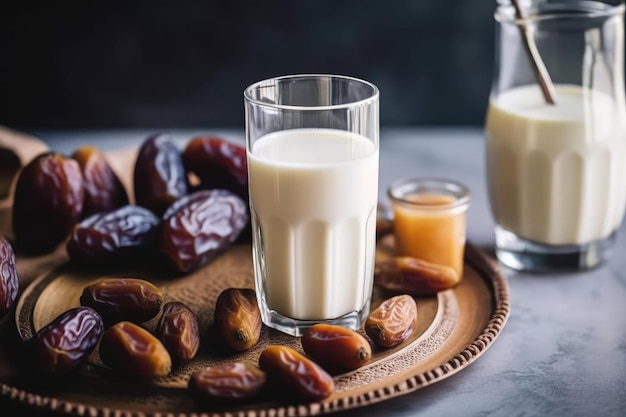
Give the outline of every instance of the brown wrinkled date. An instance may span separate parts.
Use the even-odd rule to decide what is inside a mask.
[[[214,321],[219,334],[228,347],[237,351],[242,351],[247,350],[256,344],[259,338],[262,326],[261,314],[257,302],[255,291],[251,289],[243,288],[229,288],[220,293],[217,300],[215,308]]]
[[[125,321],[117,323],[105,331],[100,342],[99,354],[103,362],[113,370],[139,379],[149,379],[167,376],[171,371],[171,358],[167,350],[159,340],[145,329],[133,323]]]
[[[334,390],[334,382],[331,376],[327,372],[314,362],[295,350],[286,346],[272,345],[266,348],[261,354],[259,360],[259,365],[267,374],[269,382],[273,381],[286,391],[294,394],[298,399],[306,401],[316,401],[321,400],[329,396]]]
[[[169,206],[188,192],[188,184],[187,175],[183,165],[181,152],[171,140],[168,135],[158,134],[147,137],[140,147],[134,170],[134,191],[137,204],[149,209],[158,215],[162,215]]]
[[[375,269],[374,280],[375,285],[386,290],[395,292],[406,293],[414,295],[423,295],[434,294],[440,291],[451,288],[459,282],[459,277],[456,271],[452,267],[441,265],[410,257],[396,257],[377,262]]]
[[[66,238],[74,226],[79,220],[83,205],[84,194],[83,179],[78,163],[74,160],[57,153],[49,152],[38,156],[22,169],[16,184],[13,207],[13,228],[19,249],[35,253],[41,253],[51,251]]]
[[[184,363],[193,359],[196,355],[200,345],[200,330],[198,318],[184,303],[175,301],[166,303],[163,307],[163,312],[156,330],[156,335],[166,348],[170,354],[172,360],[178,363]]]
[[[248,216],[247,207],[243,200],[227,190],[203,190],[188,195],[180,199],[165,211],[159,231],[158,248],[180,272],[189,272],[207,263],[231,245],[237,238],[248,222]]]
[[[78,163],[81,169],[84,181],[84,201],[82,213],[82,217],[86,217],[92,214],[111,211],[117,208],[129,204],[128,196],[124,187],[115,173],[110,166],[103,153],[97,148],[90,146],[84,146],[79,148],[71,155]]]
[[[11,245],[4,237],[0,235],[0,320],[12,308],[17,298],[19,287],[19,282],[14,251]]]
[[[160,290],[150,282],[141,279],[125,278],[102,278],[86,286],[80,298],[80,305],[91,307],[99,313],[106,324],[110,324],[125,320],[137,323],[142,323],[156,316],[160,310],[163,303],[163,296]]]
[[[201,181],[200,185],[201,189],[225,189],[233,192],[246,201],[248,200],[248,178],[247,159],[245,147],[214,137],[194,137],[187,145],[183,152],[183,162],[186,170],[196,175]]]
[[[248,399],[257,396],[264,388],[266,381],[266,376],[264,372],[256,366],[251,364],[245,363],[236,362],[205,368],[194,372],[189,380],[188,387],[194,397],[200,400],[214,400],[231,401]]]
[[[382,302],[378,308],[371,312],[366,321],[364,327],[367,334],[374,342],[380,346],[389,348],[397,345],[405,341],[412,333],[416,325],[417,317],[417,307],[414,299],[408,295],[404,294],[389,298]]]
[[[335,371],[349,371],[359,368],[369,362],[372,354],[372,350],[370,344],[361,334],[346,328],[340,326],[327,324],[316,324],[308,329],[303,335],[301,339],[301,343],[305,353],[311,357],[317,363],[328,370]]]
[[[74,369],[83,363],[96,346],[104,329],[103,321],[96,311],[87,307],[77,307],[63,313],[37,332],[33,340],[35,353],[39,359],[39,364],[45,371],[53,373],[65,373]]]
[[[156,247],[156,233],[160,220],[154,213],[147,209],[136,205],[126,205],[113,211],[95,214],[85,219],[74,227],[67,245],[67,250],[71,261],[83,264],[95,263],[99,264],[112,260],[126,260],[140,252],[146,252]]]

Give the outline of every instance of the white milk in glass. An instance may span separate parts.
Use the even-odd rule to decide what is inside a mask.
[[[257,285],[266,285],[266,306],[285,316],[303,320],[332,319],[362,309],[371,296],[375,246],[375,229],[378,192],[378,150],[370,140],[354,133],[329,129],[293,129],[269,134],[256,141],[248,158],[251,209],[254,229],[260,228],[263,251],[256,251],[254,256],[262,256],[267,280],[263,283],[257,281]]]
[[[626,136],[623,109],[618,109],[610,96],[598,91],[584,90],[576,86],[556,85],[556,106],[546,104],[538,86],[525,86],[509,90],[490,102],[486,121],[488,177],[492,211],[496,221],[501,227],[525,239],[551,245],[584,244],[605,238],[618,228],[623,218],[626,200]]]

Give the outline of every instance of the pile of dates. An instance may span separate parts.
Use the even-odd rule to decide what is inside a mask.
[[[54,375],[66,374],[80,367],[97,348],[101,361],[114,372],[140,381],[168,376],[175,367],[187,363],[196,357],[202,341],[200,324],[196,312],[179,300],[164,303],[164,295],[156,286],[145,280],[133,278],[102,278],[85,285],[79,300],[80,306],[64,312],[38,331],[29,343],[38,369]],[[408,339],[416,325],[416,302],[410,295],[399,295],[387,299],[369,315],[364,327],[365,335],[336,325],[318,324],[311,327],[300,339],[302,352],[283,345],[270,345],[261,351],[257,363],[235,362],[198,369],[189,376],[188,387],[191,396],[201,403],[216,401],[232,402],[250,400],[264,393],[267,397],[279,392],[286,398],[302,401],[320,401],[334,392],[333,374],[355,370],[370,362],[372,355],[371,341],[381,349],[396,346]],[[233,353],[249,350],[257,344],[261,334],[262,320],[254,290],[247,288],[227,288],[220,293],[214,307],[214,336]],[[151,332],[145,324],[159,316],[156,326]]]
[[[85,286],[80,297],[80,306],[64,312],[38,331],[29,343],[37,362],[37,369],[53,374],[66,374],[80,366],[98,346],[101,361],[114,371],[141,380],[168,376],[174,365],[187,363],[195,357],[200,345],[200,325],[197,315],[186,305],[179,301],[164,302],[164,297],[159,288],[145,280],[133,278],[101,278]],[[143,324],[161,314],[154,332],[149,332]]]
[[[72,371],[81,365],[98,346],[101,361],[114,371],[139,380],[164,377],[171,373],[174,366],[184,364],[194,359],[199,350],[201,341],[201,329],[197,314],[182,301],[164,302],[164,296],[160,289],[147,280],[132,278],[101,278],[90,283],[84,287],[79,300],[80,306],[64,312],[38,331],[30,342],[40,370],[53,374],[64,374]],[[260,335],[262,324],[254,290],[245,288],[228,288],[219,295],[214,312],[217,334],[224,344],[234,351],[248,350],[256,344]],[[146,323],[158,316],[157,326],[150,332]]]
[[[320,323],[309,328],[300,339],[302,352],[284,345],[270,345],[262,350],[257,363],[234,362],[205,368],[195,371],[191,376],[188,383],[189,391],[200,401],[235,401],[253,398],[264,392],[268,394],[280,392],[283,398],[294,398],[300,401],[319,401],[334,393],[333,374],[353,371],[367,364],[372,359],[372,343],[379,348],[389,348],[400,345],[410,337],[415,329],[417,317],[417,306],[413,297],[404,294],[386,298],[368,317],[364,326],[365,335],[340,326]],[[221,294],[216,306],[215,319],[220,331],[221,338],[233,349],[250,348],[256,342],[261,325],[255,298],[251,289],[248,294],[236,289],[229,289]]]
[[[79,148],[70,157],[54,152],[39,155],[21,170],[15,188],[13,211],[13,226],[17,250],[35,254],[47,253],[65,243],[71,261],[79,264],[94,265],[133,259],[140,253],[159,253],[180,272],[189,272],[209,262],[233,243],[249,225],[247,186],[247,161],[244,147],[213,137],[194,137],[181,151],[167,135],[155,134],[146,138],[140,146],[133,173],[133,191],[135,204],[131,204],[126,190],[103,154],[95,147],[87,146]]]

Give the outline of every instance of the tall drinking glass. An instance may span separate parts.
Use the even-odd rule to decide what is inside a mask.
[[[626,116],[624,94],[624,6],[621,1],[569,0],[544,1],[533,0],[525,2],[527,17],[518,19],[509,1],[500,1],[496,11],[496,66],[486,121],[487,155],[487,175],[491,208],[496,224],[496,254],[503,263],[515,269],[528,271],[585,268],[596,266],[609,258],[616,233],[623,219],[626,201]],[[536,47],[553,82],[555,104],[549,104],[543,95],[522,37],[525,32]]]
[[[265,80],[252,85],[244,91],[251,219],[253,230],[253,256],[256,291],[263,321],[266,325],[292,335],[300,335],[316,322],[334,323],[356,330],[369,312],[373,280],[376,212],[378,196],[379,125],[378,89],[370,83],[353,78],[333,75],[294,75]]]

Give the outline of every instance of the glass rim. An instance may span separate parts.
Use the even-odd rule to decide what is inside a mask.
[[[448,210],[468,206],[471,199],[471,193],[469,188],[465,185],[459,182],[453,180],[442,178],[422,178],[417,177],[397,180],[391,183],[387,190],[387,194],[392,202],[426,210]],[[420,189],[429,190],[441,190],[441,194],[454,197],[454,201],[447,203],[420,203],[406,199],[404,196],[417,193]]]
[[[372,83],[356,77],[334,74],[311,73],[305,74],[296,74],[286,75],[269,78],[255,82],[244,89],[244,97],[246,101],[254,105],[283,110],[310,111],[317,111],[334,110],[355,107],[361,107],[369,105],[378,101],[379,97],[379,89]],[[253,98],[251,92],[263,88],[273,87],[275,83],[288,80],[293,80],[316,79],[325,78],[346,81],[352,81],[361,84],[370,88],[372,92],[369,96],[363,99],[339,104],[314,106],[287,105],[282,104],[269,103]]]
[[[585,18],[585,19],[606,17],[607,18],[624,14],[625,8],[625,3],[621,0],[613,4],[597,0],[585,0],[563,1],[552,3],[545,3],[549,5],[566,4],[572,8],[567,11],[563,10],[555,11],[546,10],[546,13],[537,14],[531,9],[527,7],[526,10],[528,14],[522,19],[516,18],[513,6],[510,0],[497,0],[497,7],[494,13],[494,19],[499,22],[511,23],[520,26],[526,25],[530,23],[548,20],[552,20],[566,18],[578,19]],[[578,10],[573,8],[574,5],[601,5],[601,7],[597,6]],[[522,5],[528,6],[528,2],[523,0]],[[506,12],[512,11],[511,14]]]

